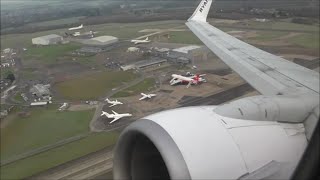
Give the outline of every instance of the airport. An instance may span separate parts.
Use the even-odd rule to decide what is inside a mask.
[[[243,76],[241,70],[229,66],[228,62],[223,62],[221,57],[228,57],[233,52],[238,53],[238,58],[246,56],[237,49],[229,46],[242,44],[237,41],[230,45],[226,38],[235,37],[276,57],[286,59],[290,63],[294,63],[319,74],[319,42],[314,42],[313,35],[319,33],[319,22],[312,24],[296,24],[293,17],[280,18],[283,13],[254,8],[247,14],[243,13],[244,18],[227,19],[209,16],[208,21],[212,26],[220,29],[227,34],[221,38],[215,50],[225,45],[229,47],[228,53],[222,55],[212,49],[214,43],[201,39],[204,35],[190,21],[185,25],[187,19],[130,23],[113,23],[87,24],[85,20],[66,25],[62,28],[23,34],[4,34],[1,40],[1,123],[1,178],[26,179],[96,179],[111,178],[113,165],[113,150],[121,132],[139,119],[156,115],[163,111],[168,112],[176,108],[194,108],[201,106],[226,104],[245,98],[264,95],[256,85],[247,81],[246,77],[260,77],[251,75]],[[133,5],[119,6],[124,12],[127,6],[135,9],[134,14],[147,16],[158,12],[157,8],[151,9],[137,8]],[[221,34],[216,30],[207,35],[211,38]],[[261,16],[269,13],[276,14],[280,17]],[[32,169],[25,164],[39,163]],[[191,7],[190,14],[194,11],[195,7]],[[180,127],[188,127],[186,122]],[[194,14],[193,18],[197,20],[198,16]],[[230,121],[231,126],[237,126]],[[264,71],[271,70],[264,67]],[[21,169],[17,173],[16,168]]]

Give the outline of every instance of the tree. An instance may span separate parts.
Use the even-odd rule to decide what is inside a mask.
[[[12,83],[15,79],[15,77],[13,73],[12,72],[8,74],[6,78],[7,79],[11,81]]]

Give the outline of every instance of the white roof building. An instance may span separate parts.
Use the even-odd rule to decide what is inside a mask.
[[[32,44],[37,45],[49,45],[61,43],[63,41],[63,37],[55,34],[52,34],[50,35],[38,37],[32,39]]]
[[[50,102],[33,102],[29,105],[32,106],[43,106],[48,104]]]
[[[191,45],[189,46],[187,46],[174,49],[171,51],[183,53],[185,54],[188,54],[189,52],[190,51],[196,49],[201,48],[201,46]]]
[[[134,47],[129,47],[127,51],[128,52],[139,52],[140,48]]]
[[[109,36],[101,36],[93,38],[92,38],[88,40],[83,41],[81,42],[88,45],[99,46],[105,46],[110,45],[114,43],[118,42],[118,38],[117,37]]]

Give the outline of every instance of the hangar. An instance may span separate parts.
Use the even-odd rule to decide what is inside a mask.
[[[117,37],[109,36],[98,36],[100,37],[90,38],[92,39],[83,40],[81,43],[92,46],[107,46],[115,43],[118,42],[118,38]]]
[[[32,44],[37,45],[50,45],[55,44],[62,43],[63,39],[63,37],[55,34],[50,34],[52,35],[49,35],[38,37],[32,39]]]

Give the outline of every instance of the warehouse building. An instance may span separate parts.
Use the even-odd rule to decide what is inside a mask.
[[[30,89],[30,93],[39,98],[45,98],[50,96],[51,94],[49,88],[50,88],[50,84],[46,85],[41,84],[37,84],[35,85]]]
[[[90,38],[92,39],[83,40],[81,43],[92,46],[108,46],[113,44],[119,41],[117,37],[109,36],[98,36],[100,37]]]
[[[32,44],[37,45],[50,45],[55,44],[62,43],[63,39],[63,37],[55,34],[50,34],[52,35],[43,36],[35,38],[32,39]]]
[[[165,59],[152,59],[148,60],[144,60],[136,62],[135,63],[123,66],[121,66],[121,68],[124,72],[125,71],[132,69],[143,69],[148,67],[157,66],[167,62],[167,60]]]

